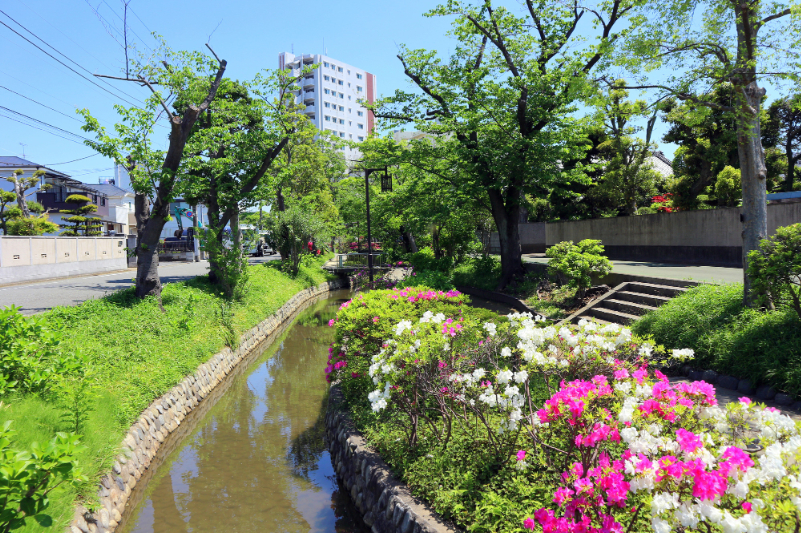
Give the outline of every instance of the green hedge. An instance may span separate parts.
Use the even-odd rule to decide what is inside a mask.
[[[749,379],[755,384],[770,384],[793,395],[801,394],[801,324],[795,313],[787,307],[768,312],[747,308],[742,305],[743,284],[723,285],[701,285],[670,301],[655,311],[648,313],[633,325],[632,330],[638,335],[652,335],[656,342],[668,348],[692,348],[697,356],[693,366],[705,369],[713,369],[721,373]]]

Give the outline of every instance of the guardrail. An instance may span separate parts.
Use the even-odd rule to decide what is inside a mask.
[[[382,261],[381,258],[387,254],[380,252],[374,252],[370,254],[366,252],[363,253],[355,252],[354,253],[338,254],[336,258],[337,268],[345,268],[359,266],[368,266],[368,255],[373,255],[373,265],[376,266],[380,265]]]

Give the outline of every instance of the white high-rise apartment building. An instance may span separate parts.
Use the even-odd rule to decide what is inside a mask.
[[[343,140],[362,142],[374,128],[374,115],[361,104],[361,102],[374,102],[376,98],[376,76],[364,70],[320,54],[306,54],[296,55],[283,51],[279,56],[279,68],[290,70],[297,76],[303,66],[319,65],[314,71],[303,78],[300,83],[301,88],[296,94],[297,101],[306,104],[305,113],[318,129],[331,131]],[[356,159],[360,156],[357,150],[346,149],[346,159],[351,160]]]

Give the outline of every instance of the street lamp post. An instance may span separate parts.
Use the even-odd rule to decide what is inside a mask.
[[[382,181],[382,191],[391,190],[391,179],[389,176],[387,166],[375,168],[364,168],[365,176],[366,204],[367,228],[367,242],[368,264],[370,286],[372,286],[374,279],[374,271],[371,234],[370,211],[370,203],[369,176],[374,172],[383,172]]]

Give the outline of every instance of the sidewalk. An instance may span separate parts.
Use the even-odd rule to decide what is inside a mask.
[[[122,272],[99,274],[30,282],[22,284],[0,287],[0,307],[15,305],[20,307],[23,314],[30,315],[42,312],[57,306],[72,306],[93,298],[100,298],[115,291],[132,286],[136,272],[134,268]],[[159,265],[161,283],[181,282],[208,273],[208,260],[195,263],[179,262],[164,262]],[[278,255],[249,259],[250,265],[277,259]]]
[[[734,283],[743,281],[743,268],[737,268],[673,264],[630,261],[612,261],[614,273],[648,277],[698,281],[710,283]],[[523,262],[547,264],[548,259],[542,254],[523,254]]]

